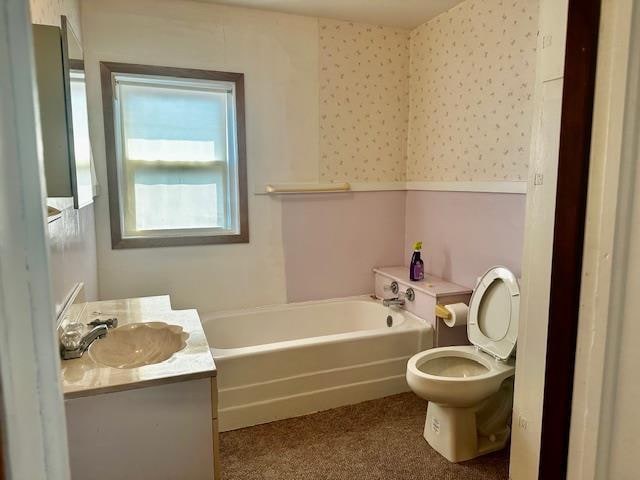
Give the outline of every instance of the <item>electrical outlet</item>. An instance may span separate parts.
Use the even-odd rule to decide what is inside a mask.
[[[541,173],[535,173],[534,180],[534,185],[542,185],[544,180],[543,174]]]

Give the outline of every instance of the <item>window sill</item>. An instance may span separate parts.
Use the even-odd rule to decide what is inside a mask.
[[[112,237],[112,249],[149,248],[155,248],[185,246],[217,245],[226,244],[234,244],[249,243],[249,238],[248,229],[239,234],[221,235],[193,236],[171,237],[148,237],[126,238],[118,238]]]

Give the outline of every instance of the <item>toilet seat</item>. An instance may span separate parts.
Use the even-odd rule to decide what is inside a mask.
[[[467,328],[468,339],[474,345],[496,358],[506,360],[515,352],[518,329],[520,292],[517,280],[514,274],[504,267],[494,267],[486,272],[480,279],[473,293],[470,301]]]

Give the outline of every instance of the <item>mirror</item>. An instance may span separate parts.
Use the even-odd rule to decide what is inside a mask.
[[[78,208],[92,202],[95,179],[88,130],[87,100],[84,77],[83,53],[79,39],[63,15],[60,27],[48,25],[33,25],[33,35],[43,157],[48,201],[48,205],[65,208],[72,202],[74,207]]]
[[[71,106],[73,145],[72,153],[75,160],[75,166],[77,198],[77,208],[92,202],[94,196],[95,174],[89,132],[86,88],[83,51],[80,41],[65,16],[61,17],[61,25],[63,43],[66,39],[68,63],[69,95]]]

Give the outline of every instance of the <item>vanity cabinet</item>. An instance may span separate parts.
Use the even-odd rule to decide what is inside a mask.
[[[110,480],[116,479],[193,480],[211,480],[220,478],[220,467],[217,443],[217,417],[217,395],[216,378],[201,379],[65,400],[71,471],[73,479]]]
[[[114,329],[107,333],[106,339],[98,339],[81,357],[62,361],[61,373],[65,402],[71,476],[77,480],[151,479],[156,480],[220,480],[217,371],[197,310],[173,310],[168,296],[158,296],[83,303],[76,297],[62,315],[59,333],[71,322],[84,324],[86,333],[88,323],[98,315],[118,318],[118,329],[148,323],[161,323],[182,329],[184,345],[167,359],[126,368],[118,368],[102,362],[93,348],[113,336]],[[133,337],[118,337],[122,347],[110,347],[112,355],[129,357],[133,346],[136,354],[144,356],[151,344],[154,351],[161,350],[163,344],[150,342],[136,343]]]

